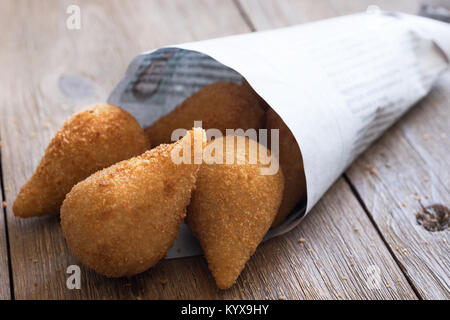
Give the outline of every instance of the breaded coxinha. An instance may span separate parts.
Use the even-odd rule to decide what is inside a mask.
[[[232,286],[270,227],[276,215],[282,199],[284,180],[281,170],[271,175],[263,175],[261,169],[270,166],[263,163],[260,157],[254,158],[253,165],[249,150],[262,149],[263,154],[268,154],[269,161],[277,161],[265,147],[246,137],[238,136],[226,136],[210,142],[205,149],[204,156],[204,161],[199,172],[195,190],[188,208],[187,221],[190,228],[198,239],[204,251],[206,260],[219,288],[224,289]],[[228,156],[235,161],[231,164],[209,164],[205,163],[209,147],[212,143],[225,145],[234,144],[234,148],[224,148],[222,153],[224,161]]]
[[[163,143],[170,143],[173,130],[180,128],[189,129],[195,121],[202,121],[202,126],[205,130],[212,128],[220,130],[224,136],[227,129],[243,129],[244,131],[251,128],[257,130],[264,126],[264,112],[256,96],[246,87],[230,82],[216,82],[203,88],[188,98],[168,114],[162,117],[149,127],[144,130],[150,139],[153,147]]]
[[[285,176],[285,182],[283,198],[279,211],[271,227],[276,227],[282,223],[288,215],[301,200],[306,198],[306,180],[303,165],[302,156],[297,141],[292,133],[277,113],[270,108],[266,113],[266,125],[268,130],[279,129],[279,162]]]
[[[48,146],[35,172],[21,189],[14,203],[13,210],[15,215],[24,218],[58,213],[65,196],[75,184],[97,171],[118,162],[143,153],[149,148],[149,142],[143,130],[131,114],[113,105],[103,103],[92,106],[68,119],[55,135]]]
[[[177,164],[178,157],[184,156],[188,150],[194,159],[194,149],[199,146],[200,156],[207,137],[202,129],[196,128],[188,132],[179,142],[168,145],[162,145],[137,157],[123,161],[103,170],[97,172],[75,186],[67,196],[61,208],[61,225],[69,248],[84,264],[101,274],[111,277],[131,276],[143,272],[155,264],[167,254],[177,236],[191,197],[191,192],[194,187],[200,164],[196,164],[192,161],[187,161]]]

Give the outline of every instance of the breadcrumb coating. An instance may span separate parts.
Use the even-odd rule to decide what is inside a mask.
[[[280,165],[284,174],[285,180],[283,199],[278,213],[271,227],[276,227],[284,221],[287,216],[302,199],[306,198],[306,180],[303,165],[302,156],[297,142],[290,130],[276,112],[270,109],[266,113],[266,123],[267,129],[279,129],[279,157]]]
[[[255,164],[250,164],[249,152],[250,146],[263,148],[263,152],[271,153],[266,148],[256,142],[245,137],[238,137],[229,136],[216,139],[215,144],[225,140],[225,145],[235,141],[245,139],[245,147],[238,143],[234,143],[234,164],[209,164],[203,163],[199,172],[195,189],[188,210],[187,221],[190,228],[198,239],[204,251],[206,260],[219,288],[224,289],[232,286],[270,227],[275,217],[282,199],[284,180],[281,170],[273,175],[261,175],[261,168],[267,166],[261,163],[260,158]],[[224,160],[227,156],[228,151],[223,151]],[[277,160],[272,157],[272,162]]]
[[[131,114],[113,105],[103,103],[94,105],[83,111],[76,114],[65,122],[62,128],[58,130],[48,146],[34,174],[22,187],[14,203],[13,210],[15,215],[24,218],[58,213],[65,196],[75,184],[97,171],[118,162],[143,153],[149,148],[149,142],[143,130]]]
[[[202,129],[193,129],[182,139],[172,145],[162,145],[137,157],[123,161],[103,170],[97,172],[75,186],[67,196],[61,208],[61,224],[69,248],[84,264],[99,273],[111,277],[131,276],[143,272],[155,264],[167,254],[177,236],[186,211],[196,179],[199,164],[175,164],[172,160],[170,152],[177,146],[195,138],[203,145],[204,133]]]
[[[207,129],[214,128],[220,130],[224,136],[227,129],[235,129],[239,128],[245,130],[252,128],[256,130],[264,126],[264,110],[262,109],[256,96],[245,87],[229,82],[216,82],[203,88],[188,98],[171,112],[161,118],[145,130],[153,146],[171,142],[171,135],[174,130],[180,128],[189,129],[194,125],[194,121],[202,120],[202,128]]]

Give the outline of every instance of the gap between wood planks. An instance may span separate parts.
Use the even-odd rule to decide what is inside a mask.
[[[374,220],[367,207],[360,195],[351,181],[345,172],[341,176],[344,180],[349,186],[352,192],[362,209],[365,213],[374,228],[393,259],[405,277],[408,283],[418,299],[423,300],[423,298],[413,283],[404,266],[396,256]],[[233,2],[241,16],[252,32],[258,31],[255,26],[250,17],[242,6],[239,0],[233,0]],[[336,10],[333,8],[334,12]]]
[[[2,212],[4,220],[5,230],[5,236],[7,255],[7,260],[9,280],[10,296],[10,300],[15,300],[14,291],[13,277],[11,259],[10,247],[8,227],[6,208],[2,206]],[[4,190],[4,186],[2,166],[2,150],[0,146],[0,190],[1,194],[0,195],[0,199],[1,199],[7,203],[8,203],[6,199],[6,194]],[[2,141],[1,136],[0,137],[0,141]]]
[[[405,140],[406,142],[418,157],[419,159],[423,161],[423,163],[427,163],[426,159],[422,156],[422,155],[415,147],[408,137],[405,136]],[[450,193],[450,189],[449,191],[447,188],[446,182],[441,180],[441,177],[438,172],[435,171],[433,166],[429,166],[428,168],[435,176],[445,189],[446,191]],[[416,105],[420,104],[423,100],[419,102]]]
[[[398,258],[397,258],[392,249],[383,235],[381,231],[374,220],[362,198],[354,185],[349,178],[345,172],[342,176],[345,181],[349,186],[353,194],[363,210],[366,214],[385,246],[388,250],[396,264],[400,267],[399,268],[404,275],[408,283],[418,298],[420,300],[424,300],[423,299],[419,292],[413,283],[407,272],[405,272],[405,268]]]
[[[232,2],[236,7],[239,13],[251,31],[252,32],[253,32],[257,31],[255,26],[248,15],[245,10],[242,6],[239,0],[233,0]]]

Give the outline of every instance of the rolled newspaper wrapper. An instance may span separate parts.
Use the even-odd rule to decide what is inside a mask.
[[[448,66],[450,53],[450,25],[425,18],[397,13],[370,12],[337,18],[286,28],[190,43],[160,49],[142,54],[133,59],[124,77],[110,95],[108,102],[121,106],[134,115],[144,128],[172,110],[185,99],[205,86],[218,81],[230,81],[241,84],[243,76],[253,88],[281,117],[294,135],[302,152],[307,186],[307,206],[293,211],[281,225],[269,231],[265,239],[285,233],[294,228],[356,157],[411,107],[429,92],[433,83]],[[178,238],[167,258],[189,256],[201,254],[201,249],[184,224]]]

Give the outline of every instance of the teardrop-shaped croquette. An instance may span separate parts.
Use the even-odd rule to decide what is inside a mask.
[[[194,125],[194,121],[202,121],[202,128],[207,129],[213,128],[220,130],[224,136],[227,129],[243,129],[244,131],[251,128],[258,130],[264,126],[264,110],[262,109],[256,96],[245,87],[229,82],[216,82],[203,88],[188,98],[181,104],[168,114],[162,117],[149,127],[144,130],[150,139],[152,146],[156,146],[162,143],[171,143],[171,135],[174,130],[180,128],[189,129]]]
[[[190,152],[195,146],[199,146],[200,154],[205,141],[205,135],[202,129],[190,130],[184,138],[171,145],[162,145],[137,157],[119,163],[97,172],[75,186],[67,196],[61,208],[61,225],[69,248],[85,265],[104,275],[111,277],[131,276],[145,271],[164,257],[173,244],[185,215],[200,164],[182,163],[177,164],[179,158],[172,156],[179,154],[181,146]]]
[[[306,181],[301,152],[297,142],[293,134],[280,117],[273,109],[269,109],[266,113],[267,130],[279,129],[279,162],[285,177],[285,182],[283,198],[279,211],[271,227],[275,227],[281,224],[298,203],[306,198]]]
[[[251,151],[261,149],[262,153],[269,155],[267,159],[273,162],[277,161],[265,147],[245,137],[228,136],[224,138],[219,138],[209,143],[205,149],[204,160],[198,175],[196,186],[188,210],[188,225],[198,239],[204,251],[206,260],[219,288],[224,289],[231,287],[256,249],[273,222],[282,199],[284,180],[281,169],[270,175],[264,175],[262,169],[268,169],[269,165],[263,164],[260,158]],[[231,164],[209,164],[205,163],[209,148],[212,144],[232,146],[228,149],[217,150],[210,152],[215,156],[231,159]]]
[[[14,203],[13,210],[15,215],[24,218],[58,213],[65,196],[75,184],[97,171],[109,166],[115,163],[143,153],[150,147],[143,130],[131,114],[119,108],[109,104],[98,104],[76,114],[65,122],[62,128],[57,132],[47,148],[34,174],[22,187]]]

